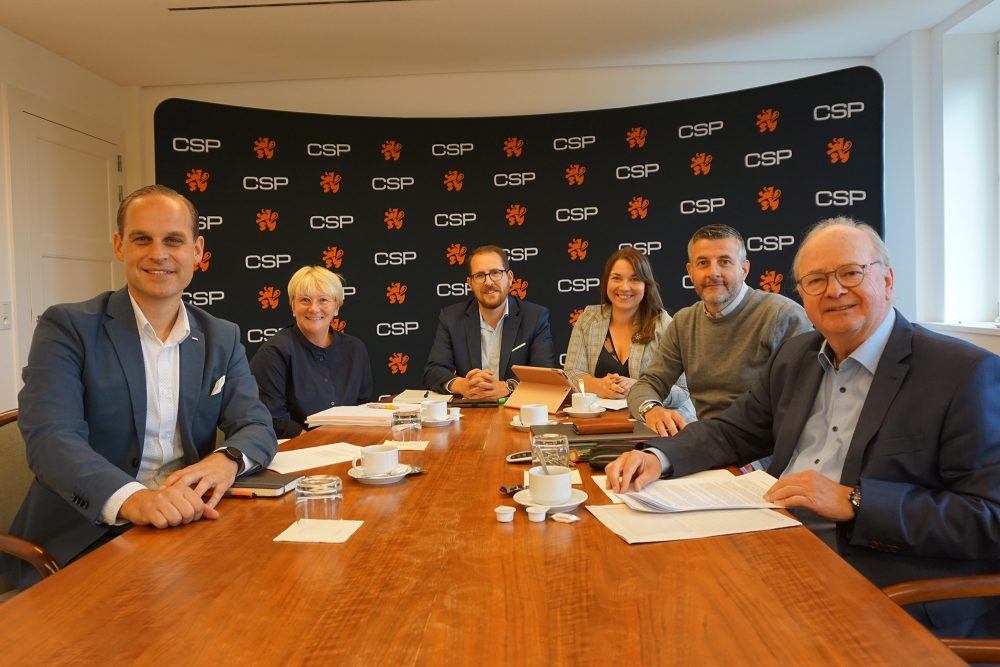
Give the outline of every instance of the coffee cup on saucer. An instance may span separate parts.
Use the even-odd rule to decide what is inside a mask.
[[[355,458],[352,465],[356,468],[361,467],[365,475],[385,474],[394,470],[398,465],[398,448],[393,445],[382,444],[365,446],[361,448],[360,456]]]
[[[520,409],[519,416],[520,422],[522,426],[530,426],[549,423],[548,407],[544,404],[525,404]]]
[[[529,471],[529,491],[533,502],[545,505],[557,505],[566,503],[570,500],[572,492],[571,481],[571,469],[563,466],[549,466],[544,468],[540,466],[532,467]]]
[[[597,394],[590,392],[578,392],[572,394],[571,400],[572,404],[572,410],[576,412],[592,412],[598,409]]]
[[[421,417],[426,420],[431,421],[442,421],[449,418],[448,405],[446,401],[436,400],[426,400],[421,402]]]

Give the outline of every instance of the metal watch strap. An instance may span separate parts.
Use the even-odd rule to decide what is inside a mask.
[[[644,419],[645,414],[650,410],[655,407],[662,407],[662,403],[652,400],[648,400],[641,405],[638,412],[639,419]]]
[[[856,516],[860,510],[861,504],[861,486],[855,486],[850,493],[848,499],[854,510]]]

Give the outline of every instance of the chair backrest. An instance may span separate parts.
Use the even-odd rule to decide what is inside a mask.
[[[15,515],[21,504],[34,477],[27,465],[25,445],[17,424],[18,409],[13,409],[0,413],[0,531],[4,532],[8,531]],[[0,578],[0,593],[11,588]]]

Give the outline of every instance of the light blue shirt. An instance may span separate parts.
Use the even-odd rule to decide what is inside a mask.
[[[499,368],[503,327],[509,311],[509,299],[504,299],[504,310],[495,328],[491,328],[480,312],[480,325],[482,366],[483,370],[491,370],[495,379],[501,379]]]
[[[891,310],[874,332],[838,366],[832,360],[832,351],[825,340],[817,356],[824,373],[808,419],[800,435],[788,467],[781,473],[781,477],[811,470],[839,483],[842,475],[844,463],[860,414],[864,406],[874,375],[895,321],[895,310]],[[836,547],[836,535],[834,523],[808,510],[797,508],[789,510],[832,548]]]

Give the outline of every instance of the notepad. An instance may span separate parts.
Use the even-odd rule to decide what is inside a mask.
[[[303,475],[297,473],[279,474],[268,472],[260,472],[237,479],[227,491],[225,495],[241,497],[276,497],[295,489]]]

